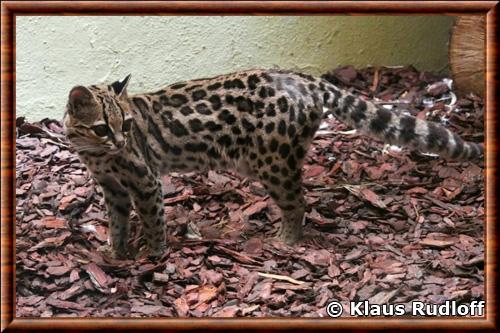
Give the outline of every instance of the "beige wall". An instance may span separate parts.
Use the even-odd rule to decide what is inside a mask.
[[[435,71],[447,70],[447,42],[453,18],[441,16],[375,16],[296,16],[290,17],[268,16],[239,16],[235,17],[205,16],[161,16],[140,17],[98,16],[17,16],[16,21],[16,116],[25,116],[31,121],[47,117],[61,119],[69,89],[76,84],[89,84],[118,79],[129,73],[134,76],[129,89],[134,92],[156,88],[179,80],[210,76],[247,68],[277,66],[318,75],[336,66],[350,64],[360,67],[370,65],[414,65],[420,69]]]

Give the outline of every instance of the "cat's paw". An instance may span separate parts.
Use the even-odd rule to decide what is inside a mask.
[[[108,244],[101,246],[98,249],[99,253],[100,251],[104,257],[107,257],[111,259],[118,260],[123,260],[128,258],[126,250],[114,249],[110,246]]]
[[[277,236],[283,243],[289,246],[293,246],[299,243],[303,240],[303,234],[302,229],[301,227],[293,228],[292,228],[288,226],[284,226],[286,227],[282,227]]]
[[[275,235],[276,236],[271,236],[264,238],[264,243],[265,243],[273,247],[274,249],[287,252],[293,250],[293,246],[290,246],[285,243],[281,240],[279,236]]]
[[[166,254],[166,247],[164,246],[162,247],[161,247],[153,249],[149,249],[148,256],[148,258],[152,261],[157,261]]]
[[[151,261],[158,261],[166,252],[166,247],[159,248],[154,250],[144,247],[137,252],[134,259],[138,259],[146,257]]]

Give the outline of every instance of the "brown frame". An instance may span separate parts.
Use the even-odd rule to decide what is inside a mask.
[[[405,329],[409,330],[434,329],[463,330],[478,329],[495,331],[499,328],[495,282],[498,278],[496,209],[494,204],[496,196],[497,147],[496,116],[495,112],[497,104],[495,93],[498,89],[497,52],[498,48],[497,35],[498,1],[343,1],[339,2],[329,1],[173,1],[166,2],[154,1],[119,1],[107,2],[77,1],[6,1],[1,4],[2,61],[1,84],[1,285],[1,329],[10,331],[45,330],[85,331],[102,329],[109,330],[143,330],[154,331],[246,329],[287,330],[364,329]],[[141,319],[31,319],[14,317],[15,257],[14,245],[15,239],[14,189],[15,183],[15,89],[15,42],[14,35],[16,15],[181,15],[208,14],[241,15],[245,14],[260,15],[270,14],[275,15],[329,15],[346,13],[358,15],[367,14],[396,14],[487,15],[486,58],[486,171],[486,289],[487,309],[486,318],[476,319],[427,319],[423,320],[405,319],[349,319],[265,318],[181,319],[177,318]]]

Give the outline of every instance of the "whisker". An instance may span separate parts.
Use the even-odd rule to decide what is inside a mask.
[[[102,152],[107,151],[105,150],[111,147],[104,147],[86,146],[78,146],[80,147],[75,147],[75,150],[78,152]]]

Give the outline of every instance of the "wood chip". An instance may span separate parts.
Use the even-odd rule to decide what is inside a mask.
[[[300,281],[299,281],[288,276],[274,274],[270,274],[266,273],[258,272],[258,275],[263,277],[275,279],[280,280],[287,281],[294,284],[301,285],[305,283],[306,282]]]
[[[429,239],[427,238],[420,241],[419,240],[419,244],[426,246],[438,248],[445,248],[455,244],[455,242],[453,241],[440,240],[434,239]]]
[[[91,263],[83,267],[88,274],[92,282],[97,289],[103,291],[105,290],[108,284],[109,279],[107,275],[99,266],[94,263]]]

